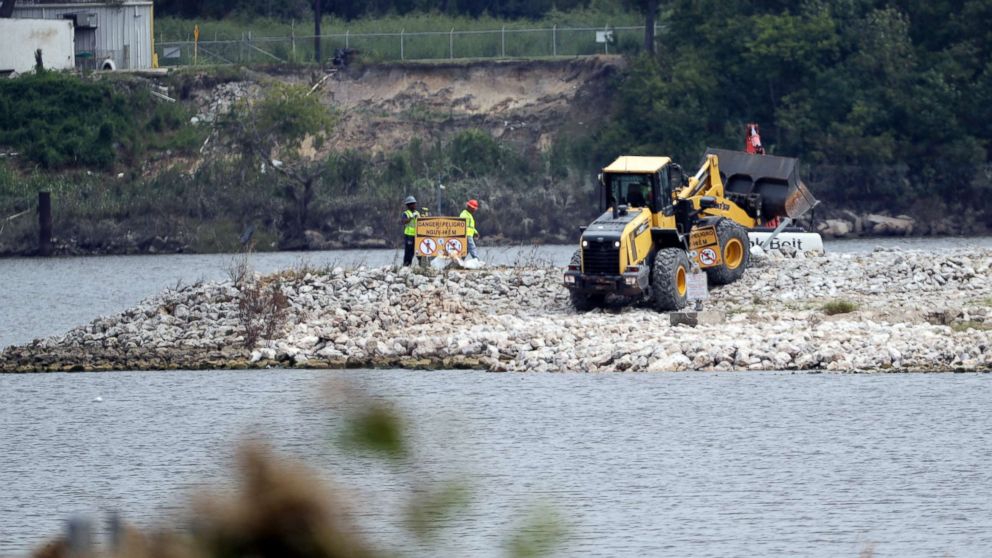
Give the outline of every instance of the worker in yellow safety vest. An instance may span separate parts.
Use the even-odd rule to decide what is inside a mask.
[[[462,211],[459,217],[466,220],[466,231],[469,256],[478,259],[478,254],[475,240],[479,235],[475,225],[474,213],[478,210],[479,204],[477,200],[471,199],[466,204],[466,209]]]
[[[414,196],[408,196],[404,201],[406,208],[401,217],[401,222],[404,226],[404,253],[403,266],[411,266],[414,255],[417,224],[417,220],[420,214],[417,210],[417,202]]]

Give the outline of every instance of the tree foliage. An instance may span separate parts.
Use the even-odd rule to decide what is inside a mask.
[[[326,161],[318,155],[334,123],[334,117],[305,86],[277,83],[271,85],[264,97],[255,101],[245,100],[231,112],[224,124],[234,139],[241,147],[243,161],[250,167],[268,169],[278,177],[280,197],[285,201],[282,210],[282,248],[295,248],[304,244],[304,235],[312,220],[311,205],[317,195],[316,189],[322,177],[329,170]]]
[[[799,3],[746,0],[676,0],[665,5],[659,44],[664,46],[657,58],[643,57],[632,62],[629,74],[617,87],[617,118],[599,137],[597,155],[600,161],[622,152],[669,154],[693,164],[707,145],[742,148],[744,124],[752,121],[761,122],[764,142],[771,153],[800,157],[823,197],[845,202],[868,202],[894,209],[904,208],[921,199],[939,200],[942,204],[992,208],[989,174],[992,66],[989,62],[992,34],[985,23],[992,18],[992,3],[986,0],[920,1],[847,0],[843,2],[806,1]]]

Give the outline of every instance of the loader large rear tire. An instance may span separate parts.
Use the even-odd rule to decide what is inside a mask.
[[[689,262],[685,251],[678,248],[663,248],[657,252],[653,263],[651,279],[652,289],[652,304],[659,311],[672,311],[679,310],[685,307],[687,300],[687,275],[689,271]]]
[[[599,294],[593,294],[585,293],[570,289],[570,301],[574,309],[579,312],[586,312],[602,306],[605,300],[605,295]],[[577,250],[573,255],[571,259],[570,266],[581,266],[581,252]]]
[[[716,228],[717,235],[721,250],[721,264],[717,266],[706,269],[709,283],[713,285],[723,285],[732,283],[742,277],[749,264],[750,250],[750,242],[747,233],[743,227],[727,218],[719,222]]]

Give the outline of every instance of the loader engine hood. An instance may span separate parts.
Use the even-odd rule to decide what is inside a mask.
[[[643,214],[641,209],[633,209],[624,214],[620,214],[614,219],[612,210],[606,211],[588,226],[582,237],[583,240],[594,240],[598,241],[600,237],[605,240],[619,240],[623,232],[628,225]]]
[[[762,203],[761,208],[763,216],[767,219],[775,217],[788,217],[796,220],[819,203],[798,176],[797,159],[713,148],[708,148],[705,154],[718,156],[721,177],[724,183],[726,192],[745,195],[760,194]]]

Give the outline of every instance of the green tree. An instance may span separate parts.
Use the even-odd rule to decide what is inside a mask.
[[[259,166],[262,172],[271,172],[279,176],[279,192],[285,202],[283,213],[283,226],[281,244],[282,248],[297,248],[305,245],[305,231],[310,224],[310,208],[316,194],[315,188],[329,168],[320,153],[334,122],[334,117],[305,86],[273,83],[266,96],[256,102],[244,101],[231,113],[225,124],[233,133],[235,140],[242,146],[242,156],[246,163]]]
[[[765,144],[772,153],[797,156],[809,166],[804,172],[824,185],[823,197],[892,209],[905,208],[923,197],[990,209],[988,163],[992,139],[992,73],[992,35],[985,22],[992,16],[992,2],[981,0],[904,0],[892,3],[864,0],[791,2],[744,0],[672,0],[665,8],[660,42],[671,46],[665,57],[637,59],[617,87],[615,119],[598,137],[597,156],[602,161],[621,152],[669,154],[682,161],[695,161],[705,145],[739,148],[745,122],[761,122]]]

